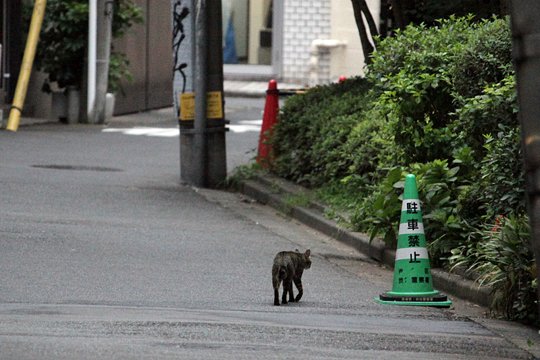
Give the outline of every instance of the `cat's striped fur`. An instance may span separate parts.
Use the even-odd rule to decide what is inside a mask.
[[[305,253],[301,253],[297,250],[296,252],[290,251],[284,251],[280,252],[275,256],[272,269],[272,280],[274,292],[274,305],[280,305],[279,298],[279,287],[281,282],[283,282],[282,304],[287,304],[287,294],[289,294],[289,302],[298,302],[301,298],[303,294],[303,288],[301,279],[304,269],[309,269],[311,265],[310,250],[308,249]],[[293,295],[293,289],[292,284],[293,280],[298,292],[296,299]]]

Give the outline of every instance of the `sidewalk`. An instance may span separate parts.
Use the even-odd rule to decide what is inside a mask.
[[[251,80],[224,80],[224,96],[229,97],[265,98],[266,94],[266,90],[268,89],[268,81],[264,81],[257,79]],[[58,120],[50,118],[29,117],[24,116],[21,117],[19,126],[25,126],[38,125],[50,123],[57,123]],[[283,83],[278,82],[278,89],[299,89],[305,87],[299,84]],[[9,115],[9,111],[4,111],[0,124],[0,129],[5,129]],[[129,114],[114,116],[115,121],[119,118],[127,119],[128,117],[137,116],[137,112],[133,114]],[[153,109],[141,113],[147,113],[157,111],[161,111],[161,109]]]
[[[38,125],[50,123],[55,123],[60,121],[58,121],[50,118],[46,118],[28,117],[24,116],[20,118],[19,126],[21,127],[25,126]],[[3,130],[6,128],[7,122],[9,117],[9,113],[4,112],[4,115],[2,119],[0,119],[0,129]]]

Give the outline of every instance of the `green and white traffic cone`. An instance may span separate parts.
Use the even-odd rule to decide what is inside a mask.
[[[429,258],[426,245],[422,216],[415,175],[411,174],[406,176],[404,193],[402,205],[398,239],[394,270],[393,286],[391,291],[382,294],[374,300],[382,304],[401,305],[448,307],[453,303],[446,296],[433,289]]]

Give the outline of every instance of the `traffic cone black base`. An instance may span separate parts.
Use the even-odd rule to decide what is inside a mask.
[[[376,301],[382,304],[398,305],[421,306],[448,307],[452,306],[452,303],[447,296],[440,293],[434,290],[434,294],[429,296],[414,294],[406,295],[408,294],[392,294],[389,292],[382,294],[379,297]]]

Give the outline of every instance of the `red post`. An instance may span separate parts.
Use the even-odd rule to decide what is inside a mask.
[[[264,167],[268,167],[271,162],[272,153],[271,144],[269,144],[269,139],[270,139],[273,127],[277,122],[277,118],[279,110],[279,92],[277,88],[277,81],[273,79],[269,81],[267,92],[262,125],[260,135],[258,148],[257,163]]]

